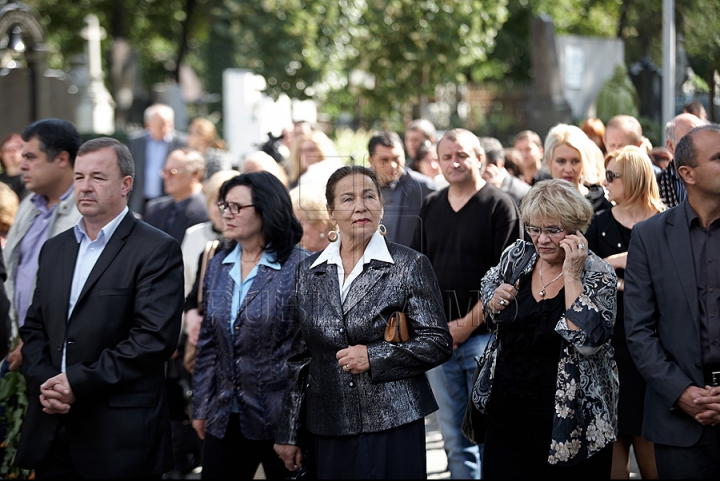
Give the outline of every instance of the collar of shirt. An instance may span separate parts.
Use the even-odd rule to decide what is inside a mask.
[[[337,268],[338,283],[340,290],[340,301],[343,303],[347,295],[353,282],[363,271],[364,265],[370,263],[373,259],[384,262],[395,264],[387,248],[387,246],[382,236],[376,231],[372,237],[365,250],[362,257],[356,264],[346,278],[340,252],[341,238],[335,243],[331,243],[311,266],[311,268],[324,262],[331,264],[335,264]]]
[[[128,211],[128,207],[126,206],[117,217],[112,220],[101,229],[96,241],[100,241],[100,244],[104,246],[109,240]],[[85,229],[83,217],[81,215],[74,227],[74,232],[77,242],[81,243],[85,237],[89,240],[89,236],[87,234]]]
[[[231,317],[229,321],[231,335],[234,335],[232,330],[241,305],[251,286],[257,274],[260,264],[276,270],[280,270],[282,265],[274,260],[274,256],[265,249],[260,260],[247,276],[244,281],[241,278],[241,261],[242,249],[239,243],[221,263],[231,265],[229,275],[233,282],[233,287],[231,309]]]
[[[394,262],[387,248],[387,246],[382,236],[377,232],[375,232],[367,246],[362,257],[363,265],[368,263],[373,259],[394,264]],[[339,236],[337,243],[332,243],[322,252],[311,266],[312,268],[325,262],[339,266],[342,270],[342,260],[340,256],[340,248],[342,240]]]
[[[48,209],[47,204],[48,199],[45,195],[35,194],[31,197],[31,201],[38,210],[45,211],[52,210],[57,204],[54,205]],[[60,198],[60,202],[64,201],[67,197],[73,193],[74,189],[74,182],[69,188]]]
[[[164,137],[162,141],[155,140],[150,134],[151,133],[147,130],[146,129],[145,134],[148,142],[152,142],[163,143],[169,144],[172,140],[173,139],[173,135],[172,133],[168,134]]]

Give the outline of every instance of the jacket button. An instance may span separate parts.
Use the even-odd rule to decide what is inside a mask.
[[[234,329],[237,333],[240,329],[240,326],[235,326]]]
[[[603,231],[601,235],[603,236],[606,236],[606,233],[604,232]]]
[[[695,366],[698,369],[702,369],[702,365],[700,363],[696,363]]]
[[[351,381],[349,384],[350,387],[353,387],[354,385],[353,381],[352,383]]]
[[[56,347],[58,352],[60,352],[64,349],[63,348],[62,344],[57,344],[57,346]]]
[[[343,333],[344,331],[343,327],[342,329],[341,327],[339,330],[340,333]]]

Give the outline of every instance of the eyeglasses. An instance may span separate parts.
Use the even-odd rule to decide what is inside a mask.
[[[608,170],[605,173],[605,177],[608,183],[612,183],[615,178],[620,178],[622,177],[621,173]]]
[[[559,237],[565,233],[564,229],[557,227],[547,227],[543,228],[532,226],[526,226],[525,229],[528,234],[532,237],[536,237],[543,233],[549,237],[555,238]]]
[[[180,174],[189,172],[189,170],[187,169],[178,169],[172,168],[174,169],[170,169],[160,170],[159,173],[162,177],[167,177],[174,176]]]
[[[242,205],[232,202],[218,202],[217,205],[221,213],[224,214],[228,212],[234,216],[238,214],[243,209],[250,207],[254,207],[254,205],[250,204],[242,206]]]

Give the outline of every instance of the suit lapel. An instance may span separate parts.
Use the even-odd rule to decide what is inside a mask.
[[[672,258],[679,279],[679,283],[684,291],[689,305],[692,318],[695,323],[699,322],[699,314],[696,279],[695,275],[694,262],[691,249],[691,241],[687,224],[687,217],[683,206],[676,207],[668,218],[665,230],[668,244],[668,250]]]
[[[353,282],[342,305],[343,313],[347,313],[364,297],[368,294],[375,285],[385,274],[390,264],[372,259],[363,271]]]
[[[60,260],[61,276],[62,281],[58,287],[60,291],[60,297],[64,311],[67,315],[73,279],[76,262],[80,244],[78,243],[73,235],[64,246],[62,259]]]
[[[115,258],[125,243],[125,239],[132,229],[136,221],[132,213],[128,212],[125,217],[120,223],[105,247],[90,273],[77,300],[76,306],[79,304],[87,293],[93,286]]]
[[[315,289],[315,292],[320,293],[327,299],[326,295],[329,294],[329,301],[327,303],[332,311],[331,315],[338,319],[343,319],[343,311],[340,299],[340,287],[338,282],[337,265],[324,263],[310,269],[310,272]]]
[[[271,278],[269,271],[274,269],[266,266],[258,266],[258,271],[241,305],[238,310],[237,320],[247,307],[267,285]]]

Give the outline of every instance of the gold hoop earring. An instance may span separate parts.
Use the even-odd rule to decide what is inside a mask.
[[[384,236],[387,234],[387,230],[385,226],[381,223],[380,223],[377,230],[380,234],[380,235]]]
[[[330,231],[327,235],[327,239],[331,242],[335,242],[339,239],[339,235],[337,231],[333,230],[334,231]]]

